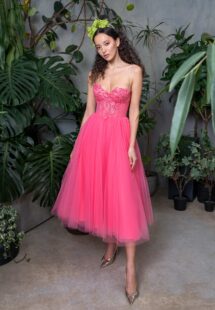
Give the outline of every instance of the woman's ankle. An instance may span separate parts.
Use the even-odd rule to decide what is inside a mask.
[[[136,266],[134,262],[130,263],[127,263],[126,266],[126,273],[132,273],[136,274]]]
[[[105,257],[108,258],[112,256],[113,256],[113,255],[115,252],[117,248],[117,245],[114,243],[110,243],[112,244],[107,244],[106,250],[105,253]]]
[[[132,268],[128,269],[130,270],[126,269],[126,290],[130,293],[131,293],[137,289],[137,281],[136,272],[135,268]]]

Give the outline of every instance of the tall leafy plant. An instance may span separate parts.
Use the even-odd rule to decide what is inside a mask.
[[[10,203],[25,192],[33,192],[33,200],[39,200],[41,206],[51,206],[55,200],[60,184],[63,173],[68,162],[71,151],[78,132],[84,109],[84,104],[80,98],[80,93],[71,78],[78,73],[77,66],[82,60],[84,56],[81,51],[81,47],[85,38],[87,23],[92,21],[95,17],[108,19],[119,25],[123,22],[120,17],[102,1],[86,0],[79,1],[73,0],[64,4],[60,1],[55,1],[53,7],[54,12],[50,17],[42,16],[44,24],[41,29],[34,29],[31,22],[38,10],[32,5],[30,0],[21,2],[13,0],[0,0],[1,16],[0,23],[0,177],[0,203]],[[52,51],[56,50],[58,36],[57,32],[58,28],[75,32],[77,23],[83,23],[83,35],[79,45],[71,44],[65,48],[65,51],[59,51],[59,54],[66,54],[70,57],[67,63],[60,55],[42,57],[35,56],[35,49],[41,42],[45,42]],[[77,123],[76,129],[71,134],[62,135],[57,125],[57,121],[68,115]],[[62,113],[53,118],[49,115],[47,107],[50,106],[60,108]],[[25,26],[25,22],[30,30],[24,41]],[[74,6],[79,13],[75,16]]]
[[[40,136],[40,129],[46,126],[54,133],[59,135],[59,131],[54,121],[49,117],[44,114],[43,109],[39,109],[42,101],[52,104],[63,109],[64,111],[71,112],[75,109],[73,101],[80,102],[79,93],[72,83],[67,80],[73,71],[68,64],[63,63],[63,59],[57,56],[31,60],[24,57],[14,60],[10,67],[6,65],[4,70],[0,70],[0,87],[1,91],[0,98],[1,105],[0,124],[0,142],[1,146],[0,157],[1,166],[0,170],[1,174],[0,201],[5,202],[10,202],[21,195],[24,191],[23,174],[26,165],[27,155],[30,152],[36,152],[36,145]],[[45,151],[49,143],[44,141],[41,147]],[[72,145],[67,146],[67,151],[71,151]],[[46,181],[43,185],[46,184],[48,189],[50,184]],[[50,167],[48,159],[45,166]],[[25,174],[30,174],[30,170],[26,170]],[[61,174],[64,167],[62,162]],[[28,178],[30,184],[33,179]]]
[[[177,98],[171,125],[170,136],[170,145],[172,154],[175,152],[184,128],[185,123],[189,112],[192,107],[204,117],[203,113],[206,113],[205,118],[209,107],[211,109],[212,121],[214,132],[215,130],[215,119],[214,115],[215,97],[214,87],[215,75],[214,65],[215,57],[215,46],[213,37],[208,35],[203,34],[201,40],[188,45],[188,41],[193,37],[191,35],[179,44],[174,44],[178,48],[183,46],[183,50],[179,53],[166,60],[170,63],[175,61],[175,69],[174,68],[174,63],[171,64],[171,69],[174,69],[174,70],[165,72],[164,79],[170,79],[169,90],[170,92],[177,88]],[[208,117],[206,121],[208,122]]]
[[[41,149],[45,150],[55,148],[55,154],[59,161],[60,153],[59,147],[60,133],[53,119],[50,118],[46,112],[45,105],[51,104],[62,109],[66,112],[72,112],[76,110],[78,105],[81,105],[80,94],[70,77],[76,73],[71,65],[65,63],[63,57],[57,56],[39,58],[35,56],[33,51],[24,50],[23,41],[23,35],[24,23],[20,3],[12,0],[7,2],[1,1],[2,12],[1,29],[6,29],[4,33],[2,31],[0,40],[1,46],[0,89],[0,173],[0,201],[3,203],[9,203],[17,198],[29,188],[33,191],[36,187],[33,188],[33,178],[29,178],[30,170],[26,168],[29,154],[37,153],[37,144],[40,143]],[[50,176],[49,180],[43,181],[41,177],[36,186],[43,186],[46,190],[46,201],[41,199],[41,204],[49,206],[54,199],[53,194],[53,180]],[[41,131],[44,127],[48,128],[53,134],[59,137],[52,142],[47,142],[41,138]],[[67,138],[70,142],[64,143],[65,153],[71,152],[74,137],[72,135]],[[49,156],[44,164],[51,170],[56,158]],[[63,174],[65,166],[64,160],[61,160],[62,165],[58,168],[59,174]],[[40,175],[39,169],[36,176]],[[29,162],[33,159],[31,155]],[[68,156],[63,157],[68,160]]]

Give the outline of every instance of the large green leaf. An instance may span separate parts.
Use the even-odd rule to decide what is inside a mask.
[[[11,63],[14,59],[20,57],[23,53],[23,43],[25,31],[24,26],[24,20],[22,14],[22,7],[19,2],[20,1],[14,0],[0,0],[0,67],[3,69],[5,65],[5,61],[7,58],[7,63]]]
[[[212,105],[211,106],[212,120],[212,125],[214,133],[215,133],[215,45],[214,43],[209,45],[208,44],[207,53],[207,103]]]
[[[63,57],[56,56],[52,57],[48,57],[40,59],[38,63],[38,70],[41,81],[39,95],[49,101],[52,105],[63,108],[66,111],[74,111],[74,99],[78,98],[79,94],[77,94],[77,90],[72,83],[70,83],[66,77],[69,77],[70,74],[74,74],[74,71],[70,65],[65,63],[60,63],[63,61]]]
[[[212,93],[212,84],[215,79],[215,44],[209,44],[207,50],[207,103],[210,104]]]
[[[189,58],[181,65],[172,78],[170,83],[169,90],[170,91],[172,91],[176,85],[180,82],[189,71],[199,60],[204,57],[206,53],[204,51],[202,52],[198,52]]]
[[[5,105],[20,105],[30,100],[34,97],[38,90],[39,84],[39,78],[37,72],[37,68],[34,62],[27,60],[24,58],[20,58],[13,62],[10,66],[6,66],[4,70],[0,70],[0,101]]]
[[[71,136],[57,136],[53,142],[47,142],[43,145],[39,145],[35,146],[29,154],[27,159],[27,163],[25,168],[24,177],[25,188],[27,192],[33,192],[33,200],[39,199],[41,206],[46,207],[51,207],[55,200],[60,187],[61,180],[67,164],[69,159],[70,154],[74,143],[74,138]]]
[[[60,131],[55,123],[55,121],[47,115],[42,115],[44,116],[37,116],[35,119],[34,124],[43,127],[41,126],[45,126],[50,130],[56,135],[60,134]]]
[[[9,43],[7,38],[6,25],[6,14],[5,10],[4,1],[2,0],[0,0],[0,68],[4,68],[5,60],[5,51],[7,48]]]
[[[215,134],[215,77],[212,81],[211,86],[211,105],[212,121],[212,127]]]
[[[195,72],[191,71],[185,78],[182,84],[178,94],[177,101],[175,107],[173,116],[170,134],[170,144],[172,155],[175,151],[182,134],[187,116],[190,108],[191,102],[193,96],[195,84]]]
[[[26,104],[23,104],[23,105],[15,107],[11,107],[0,105],[0,111],[4,112],[5,113],[0,113],[0,139],[3,140],[16,136],[22,133],[24,129],[30,125],[34,116],[34,114],[33,110],[31,106]]]
[[[23,172],[25,162],[25,158],[28,148],[31,144],[31,140],[25,137],[18,137],[2,142],[0,140],[0,198],[0,202],[3,203],[11,202],[19,197],[23,192],[22,172]]]

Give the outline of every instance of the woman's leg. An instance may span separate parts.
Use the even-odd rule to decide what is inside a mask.
[[[136,245],[134,244],[128,244],[125,246],[126,254],[126,284],[125,288],[128,294],[132,294],[137,291],[136,269],[136,263],[135,259],[136,249]]]
[[[104,259],[108,259],[112,257],[116,250],[117,244],[113,242],[109,243],[107,243],[107,245],[104,257],[106,258]]]

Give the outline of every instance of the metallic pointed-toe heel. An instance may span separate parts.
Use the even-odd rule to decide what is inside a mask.
[[[133,304],[135,300],[136,300],[139,295],[139,294],[138,290],[131,294],[129,294],[126,290],[125,288],[125,293],[128,300],[129,304]]]
[[[100,267],[103,268],[104,268],[112,264],[115,260],[118,250],[118,248],[117,248],[114,253],[113,256],[107,259],[106,259],[104,255],[101,260],[102,260]]]

